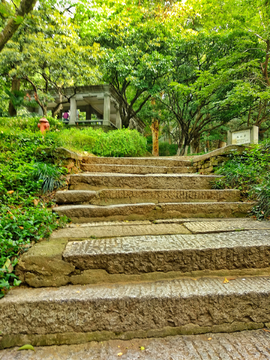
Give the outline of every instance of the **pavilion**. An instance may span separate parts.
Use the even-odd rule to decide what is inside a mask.
[[[119,110],[119,103],[117,100],[117,95],[115,89],[109,85],[95,85],[91,86],[85,86],[77,87],[75,92],[74,88],[69,88],[65,89],[65,94],[69,100],[65,103],[63,103],[61,113],[69,110],[69,125],[74,125],[82,123],[87,123],[91,125],[100,125],[120,129],[122,128],[122,123]],[[129,128],[135,128],[139,131],[142,132],[145,126],[139,118],[135,117],[130,120]],[[53,92],[50,94],[54,97],[54,101],[47,103],[47,111],[54,109],[60,101],[59,94]],[[86,120],[77,119],[77,110],[86,113]],[[40,107],[38,111],[42,116],[42,110]],[[66,101],[64,96],[62,101]]]

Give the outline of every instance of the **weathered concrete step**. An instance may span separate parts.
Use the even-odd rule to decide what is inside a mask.
[[[57,204],[84,204],[103,205],[120,204],[130,203],[128,204],[151,202],[157,203],[162,202],[197,202],[201,201],[204,202],[209,201],[236,202],[240,200],[240,190],[176,190],[168,189],[170,190],[158,189],[104,189],[99,191],[81,190],[57,191],[55,198]]]
[[[204,218],[241,217],[245,217],[253,207],[255,203],[227,202],[208,202],[188,203],[185,202],[181,203],[162,203],[156,204],[152,203],[124,204],[104,206],[92,205],[67,205],[56,207],[52,210],[60,215],[65,215],[70,218],[73,222],[82,223],[91,221],[130,220],[151,220],[171,218],[190,218],[194,217],[199,218]]]
[[[83,171],[92,172],[101,172],[106,173],[110,172],[115,173],[139,174],[163,174],[178,173],[182,174],[187,173],[196,173],[196,169],[191,166],[187,167],[171,166],[158,166],[136,165],[126,165],[104,164],[86,164],[82,163],[81,168]]]
[[[121,165],[125,165],[150,166],[181,167],[187,167],[192,166],[192,160],[180,160],[175,157],[140,157],[136,158],[128,157],[90,157],[83,157],[83,163],[88,164],[98,164]]]
[[[103,269],[112,274],[122,273],[127,274],[134,274],[154,272],[159,271],[163,272],[174,271],[189,272],[201,270],[216,270],[227,269],[225,270],[252,268],[266,268],[270,266],[270,230],[264,230],[262,231],[236,232],[230,233],[195,235],[178,235],[119,237],[118,238],[96,239],[69,242],[63,254],[63,259],[82,271],[92,269]]]
[[[76,360],[80,359],[91,360],[118,360],[120,356],[125,360],[132,360],[136,359],[145,360],[229,360],[270,360],[270,345],[269,328],[256,330],[242,331],[234,333],[210,333],[198,335],[184,335],[168,336],[164,338],[135,339],[127,340],[114,340],[99,342],[90,342],[81,344],[71,345],[36,347],[34,357],[35,360],[51,360],[55,359],[68,360]],[[31,351],[25,352],[22,351],[18,352],[18,348],[4,349],[0,353],[1,360],[32,360],[33,356]]]
[[[28,343],[34,346],[70,344],[86,342],[92,340],[144,338],[183,334],[191,334],[213,332],[228,332],[249,329],[256,329],[263,328],[265,324],[270,322],[270,277],[265,277],[236,279],[225,284],[223,279],[189,279],[133,284],[90,286],[70,286],[58,288],[33,289],[25,288],[12,289],[0,302],[0,316],[1,348],[11,347]]]
[[[184,174],[146,174],[146,175],[130,174],[95,173],[84,173],[80,174],[71,175],[69,188],[72,190],[94,190],[107,188],[136,189],[197,189],[211,189],[213,181],[221,177],[220,176],[212,175]]]

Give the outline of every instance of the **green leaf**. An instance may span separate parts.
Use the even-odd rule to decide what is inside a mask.
[[[23,346],[18,349],[18,351],[25,350],[30,350],[35,351],[34,347],[32,345],[28,344],[27,344]]]
[[[17,17],[16,15],[15,22],[17,24],[21,24],[23,22],[24,18],[23,17],[18,15]]]

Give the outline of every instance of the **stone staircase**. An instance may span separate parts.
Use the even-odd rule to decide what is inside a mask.
[[[211,190],[212,184],[219,177],[215,175],[205,175],[195,174],[191,161],[159,158],[105,158],[89,157],[84,159],[81,168],[88,172],[70,176],[69,191],[57,193],[56,200],[59,205],[55,210],[59,215],[67,215],[73,222],[82,223],[91,221],[118,220],[150,220],[179,218],[210,218],[239,217],[245,216],[254,204],[239,202],[240,193],[236,190]]]
[[[256,221],[246,217],[253,204],[240,202],[240,193],[235,190],[211,190],[211,184],[217,177],[213,175],[200,175],[193,172],[192,162],[159,158],[120,159],[91,157],[84,159],[83,167],[87,172],[71,176],[69,190],[57,192],[56,199],[58,206],[54,209],[58,214],[70,216],[72,224],[53,233],[50,240],[38,243],[22,256],[17,267],[17,273],[25,286],[12,290],[0,302],[0,349],[29,343],[33,345],[76,344],[94,340],[144,338],[183,334],[195,334],[211,332],[229,332],[267,327],[270,321],[270,223]]]

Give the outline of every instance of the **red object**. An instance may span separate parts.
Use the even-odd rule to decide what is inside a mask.
[[[40,129],[41,133],[45,133],[48,129],[49,131],[50,125],[47,119],[43,117],[43,118],[40,119],[38,125],[38,126]]]

